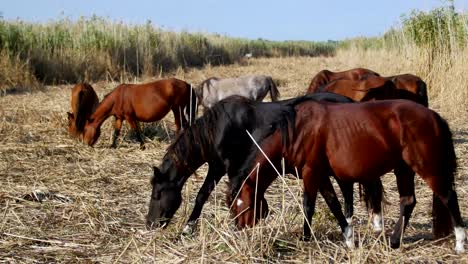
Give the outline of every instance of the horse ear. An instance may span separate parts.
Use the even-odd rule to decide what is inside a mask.
[[[73,120],[74,118],[74,117],[73,113],[67,112],[67,113],[68,120]]]

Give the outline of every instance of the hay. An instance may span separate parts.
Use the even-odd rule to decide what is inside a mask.
[[[218,186],[206,204],[195,233],[191,236],[180,236],[181,230],[191,210],[197,192],[203,181],[203,177],[191,177],[184,188],[183,195],[184,201],[170,225],[164,230],[147,231],[144,226],[150,192],[151,167],[159,164],[173,135],[174,123],[171,113],[159,123],[144,126],[147,150],[142,151],[125,124],[116,150],[110,148],[111,121],[105,121],[101,138],[93,149],[70,138],[66,131],[66,113],[69,109],[70,86],[48,87],[43,91],[32,94],[7,95],[0,98],[0,226],[0,260],[7,262],[126,262],[186,263],[201,262],[217,263],[300,262],[405,262],[468,262],[468,257],[454,255],[454,236],[438,241],[431,241],[431,191],[419,178],[416,182],[418,203],[404,237],[401,250],[391,250],[388,245],[388,236],[398,216],[398,196],[394,177],[391,173],[383,178],[390,204],[385,207],[386,236],[374,234],[369,227],[368,215],[362,205],[355,204],[355,238],[359,247],[353,251],[347,250],[336,222],[320,196],[313,222],[315,241],[301,242],[302,222],[301,205],[290,201],[301,200],[301,182],[291,177],[276,181],[266,192],[272,214],[257,227],[240,231],[234,228],[224,202],[225,178]],[[300,95],[304,92],[312,74],[323,68],[342,69],[357,66],[376,67],[371,61],[360,65],[345,64],[340,58],[280,58],[276,59],[251,59],[247,66],[208,67],[187,72],[179,71],[176,77],[198,84],[204,79],[211,76],[227,77],[253,73],[270,74],[278,81],[283,98]],[[460,169],[457,178],[457,187],[462,214],[467,218],[468,128],[466,115],[448,116],[453,129]],[[110,83],[95,84],[100,98],[117,84]],[[34,193],[41,193],[50,198],[39,203],[36,199],[24,199]],[[206,175],[207,165],[198,170],[199,175]],[[381,73],[397,70],[376,68]],[[64,201],[55,199],[55,195],[68,198]]]

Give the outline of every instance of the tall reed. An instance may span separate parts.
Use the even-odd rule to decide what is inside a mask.
[[[109,79],[116,80],[123,80],[135,77],[155,75],[162,71],[167,71],[182,67],[198,67],[208,64],[212,65],[233,63],[242,59],[246,53],[250,53],[257,57],[333,55],[335,51],[335,45],[324,43],[297,41],[278,42],[259,39],[254,40],[235,38],[214,34],[191,33],[185,32],[169,32],[156,27],[149,21],[142,25],[131,25],[120,22],[115,22],[96,16],[89,18],[81,18],[76,21],[65,18],[43,24],[34,24],[21,21],[8,21],[0,20],[0,51],[3,56],[18,58],[21,63],[26,63],[32,75],[44,84],[59,83],[73,83],[84,80],[93,81]]]

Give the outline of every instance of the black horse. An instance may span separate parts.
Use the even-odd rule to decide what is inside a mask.
[[[209,170],[205,180],[197,195],[194,208],[186,226],[183,232],[190,232],[200,215],[203,206],[212,191],[223,175],[227,173],[229,177],[236,174],[237,170],[242,166],[246,157],[253,151],[255,146],[246,131],[250,132],[257,142],[271,134],[279,127],[287,127],[283,123],[290,119],[290,114],[295,113],[292,108],[298,103],[310,100],[319,101],[349,103],[354,101],[346,97],[331,93],[315,93],[292,99],[268,103],[257,102],[238,96],[232,96],[222,100],[209,109],[189,127],[179,135],[169,147],[159,168],[154,167],[154,175],[152,179],[152,191],[147,221],[148,228],[167,224],[180,206],[182,200],[181,193],[182,188],[187,179],[202,165],[206,162],[209,164]]]

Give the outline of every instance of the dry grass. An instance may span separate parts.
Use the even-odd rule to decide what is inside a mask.
[[[194,198],[204,179],[191,176],[183,190],[184,202],[169,227],[163,230],[147,231],[143,226],[150,194],[151,165],[159,165],[174,130],[172,115],[167,116],[162,122],[145,126],[147,149],[143,152],[130,133],[124,131],[117,150],[109,149],[111,128],[109,120],[105,123],[100,140],[94,149],[87,147],[69,137],[66,132],[66,112],[69,108],[69,97],[71,86],[51,87],[33,94],[8,95],[0,98],[0,259],[6,262],[89,262],[228,263],[366,262],[377,263],[468,262],[466,253],[460,256],[454,255],[454,236],[438,241],[431,241],[431,193],[428,187],[418,179],[416,183],[418,202],[400,250],[392,250],[387,246],[388,235],[398,216],[398,196],[394,177],[390,175],[383,177],[390,205],[385,208],[386,236],[373,234],[367,223],[368,217],[362,205],[356,204],[355,237],[360,246],[354,251],[346,250],[337,223],[320,197],[313,223],[316,241],[306,243],[299,240],[302,229],[302,218],[300,205],[302,182],[289,178],[278,180],[269,188],[267,198],[270,203],[271,215],[257,227],[241,231],[236,230],[230,220],[224,201],[225,182],[220,183],[205,206],[197,231],[192,236],[182,237],[180,233],[193,205]],[[393,54],[376,52],[356,55],[349,51],[332,58],[295,58],[253,59],[243,65],[204,68],[187,72],[177,71],[172,75],[196,84],[213,75],[223,77],[254,73],[271,74],[279,84],[283,99],[304,93],[312,74],[323,68],[338,70],[359,66],[368,67],[386,75],[404,72],[422,73],[412,70],[419,67],[405,60],[382,60]],[[459,165],[457,187],[462,214],[467,218],[468,194],[468,118],[465,105],[453,107],[465,91],[447,90],[441,76],[431,77],[430,86],[431,107],[440,111],[450,122],[454,133]],[[41,203],[32,201],[30,194],[36,190],[63,195],[71,200],[52,195]],[[95,84],[100,98],[117,84],[110,83]],[[461,86],[468,84],[466,76],[456,74],[450,84]],[[439,96],[440,91],[455,93],[446,100]],[[197,172],[204,176],[208,168],[204,166]]]

